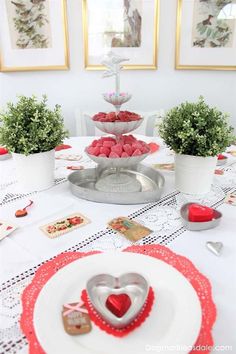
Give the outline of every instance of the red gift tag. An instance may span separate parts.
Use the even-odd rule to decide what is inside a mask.
[[[211,221],[214,217],[214,210],[211,208],[198,204],[191,204],[188,209],[189,212],[188,217],[189,221],[194,222],[204,222]]]

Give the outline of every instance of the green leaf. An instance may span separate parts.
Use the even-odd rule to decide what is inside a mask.
[[[8,103],[5,111],[0,113],[0,120],[4,123],[0,128],[0,144],[6,147],[9,151],[19,153],[26,155],[53,150],[58,145],[62,143],[64,139],[68,136],[68,132],[64,127],[63,118],[62,118],[60,106],[56,105],[53,110],[49,109],[47,105],[47,97],[44,95],[41,101],[34,96],[29,97],[23,96],[19,96],[18,102],[16,104]]]
[[[225,151],[225,150],[235,139],[233,133],[233,129],[228,123],[228,116],[215,108],[209,107],[204,101],[203,97],[200,97],[196,103],[185,102],[178,106],[173,108],[168,112],[159,128],[160,135],[168,146],[177,153],[182,154],[198,156],[215,156]]]

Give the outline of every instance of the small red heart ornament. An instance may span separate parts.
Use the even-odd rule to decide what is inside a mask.
[[[106,301],[106,305],[107,309],[117,317],[119,318],[123,317],[130,307],[131,305],[131,300],[129,296],[127,294],[123,293],[124,294],[117,294],[119,295],[113,294],[109,295]]]
[[[28,214],[26,210],[27,209],[22,209],[21,211],[20,209],[16,211],[15,214],[16,217],[23,217],[27,215]]]
[[[55,151],[61,151],[62,150],[71,148],[71,146],[69,145],[63,144],[61,144],[55,147]]]
[[[152,153],[153,153],[159,150],[160,147],[161,146],[153,142],[151,142],[147,144],[149,146],[151,154]]]
[[[218,156],[218,160],[221,160],[226,159],[226,156],[222,155],[224,154],[219,154]]]
[[[8,154],[8,150],[6,148],[2,147],[0,147],[0,155],[3,155]]]
[[[211,221],[214,217],[214,209],[198,204],[191,204],[188,208],[188,213],[189,211],[188,217],[189,221],[194,222],[204,222]]]

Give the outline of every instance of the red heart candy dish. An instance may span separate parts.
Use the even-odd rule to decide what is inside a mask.
[[[220,166],[226,164],[226,163],[228,159],[228,157],[222,154],[219,154],[217,158],[217,166]]]

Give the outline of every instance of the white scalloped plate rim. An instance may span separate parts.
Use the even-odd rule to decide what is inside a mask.
[[[74,354],[105,354],[109,353],[116,354],[124,353],[129,354],[142,354],[151,350],[155,352],[160,348],[165,347],[164,354],[188,354],[189,348],[195,344],[201,327],[202,314],[199,299],[195,290],[186,278],[176,269],[164,262],[155,258],[133,253],[109,252],[81,258],[62,268],[48,281],[41,291],[37,299],[34,310],[34,326],[37,337],[41,345],[47,354],[63,354],[67,353]],[[81,290],[85,287],[87,280],[94,275],[108,272],[116,277],[127,272],[138,272],[146,278],[155,291],[155,302],[150,315],[141,326],[128,335],[122,338],[117,338],[106,333],[93,324],[93,329],[89,334],[74,336],[70,336],[64,331],[61,316],[62,304],[79,300]],[[176,345],[176,351],[172,348]]]

